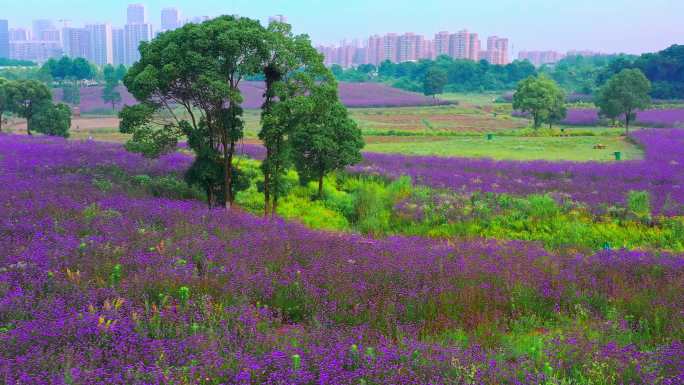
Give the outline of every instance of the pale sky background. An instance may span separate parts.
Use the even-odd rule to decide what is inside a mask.
[[[183,17],[228,14],[237,14],[266,21],[269,15],[285,14],[297,33],[308,33],[316,44],[338,43],[342,39],[365,39],[372,34],[413,32],[432,36],[440,30],[456,31],[465,28],[480,34],[483,41],[490,35],[504,36],[511,40],[512,51],[553,49],[561,51],[572,49],[587,49],[605,52],[639,53],[657,51],[675,43],[684,44],[684,0],[425,0],[147,0],[133,1],[111,0],[0,0],[0,19],[8,19],[11,27],[31,27],[31,20],[40,18],[67,19],[77,26],[90,22],[110,22],[114,25],[124,24],[127,4],[137,2],[146,4],[149,22],[158,27],[160,23],[160,9],[169,6],[179,8]]]

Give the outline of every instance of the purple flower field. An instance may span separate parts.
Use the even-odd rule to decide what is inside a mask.
[[[341,100],[347,107],[404,107],[434,105],[435,100],[418,93],[414,93],[391,87],[378,83],[339,83],[339,92]],[[102,87],[87,87],[81,89],[80,111],[85,113],[111,109],[111,104],[105,103],[102,99]],[[264,86],[263,82],[253,81],[244,81],[240,87],[244,98],[243,107],[247,109],[260,109],[263,102]],[[119,87],[119,91],[122,97],[122,105],[135,105],[138,101],[123,87]],[[62,97],[62,89],[53,90],[55,100],[60,101]],[[437,100],[437,104],[449,104],[449,102]]]
[[[669,215],[684,213],[684,130],[670,129],[656,129],[635,131],[630,136],[645,149],[645,161],[625,161],[616,163],[578,162],[557,162],[535,161],[525,162],[482,159],[432,157],[418,157],[389,154],[365,153],[363,164],[352,167],[352,171],[379,175],[395,178],[404,175],[410,176],[416,184],[467,192],[479,191],[523,195],[538,193],[557,193],[596,208],[605,205],[623,205],[627,192],[631,190],[642,190],[651,192],[653,212]]]
[[[379,240],[348,234],[319,232],[278,220],[267,220],[239,212],[208,211],[201,202],[158,199],[138,195],[115,184],[105,191],[93,185],[93,178],[106,178],[113,168],[132,174],[161,175],[188,167],[188,158],[177,153],[155,161],[146,160],[112,144],[0,135],[0,320],[0,382],[8,384],[486,384],[593,383],[610,378],[615,383],[676,385],[684,382],[684,256],[610,250],[595,255],[551,254],[535,243],[476,240],[459,242],[397,237]],[[649,162],[668,163],[662,138],[681,139],[674,131],[648,131],[638,137],[647,148]],[[406,165],[408,172],[420,174],[431,159],[397,159],[390,170],[390,158],[366,156],[388,175]],[[601,171],[602,178],[645,178],[644,172],[634,161]],[[519,349],[508,344],[505,335],[513,330],[535,343]],[[502,173],[517,173],[533,181],[526,167],[505,163]],[[522,332],[531,319],[565,326],[559,328],[537,328]],[[585,184],[592,166],[567,165]],[[466,169],[464,161],[450,160],[432,167]],[[474,163],[468,173],[482,172],[494,162]],[[449,171],[423,177],[438,185]],[[493,182],[494,170],[486,172],[478,186]],[[551,164],[535,163],[539,170],[558,172]],[[627,176],[628,165],[641,171]],[[650,169],[647,185],[657,179]],[[663,170],[662,181],[674,177]],[[467,333],[466,342],[456,331]]]
[[[678,109],[656,109],[637,112],[636,124],[655,127],[671,127],[684,128],[684,108]],[[563,124],[585,126],[595,125],[599,123],[598,111],[594,109],[569,109],[566,119],[562,122]]]

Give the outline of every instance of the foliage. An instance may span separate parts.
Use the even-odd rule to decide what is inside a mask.
[[[423,84],[423,93],[427,96],[435,96],[439,94],[443,93],[445,85],[448,83],[448,74],[444,69],[436,67],[428,69],[424,77]]]
[[[0,77],[0,133],[2,130],[4,120],[3,116],[6,112],[10,112],[12,104],[10,93],[10,87],[11,83],[7,80]]]
[[[601,115],[614,120],[622,117],[624,118],[626,134],[629,130],[630,123],[636,119],[636,111],[647,109],[651,104],[649,93],[651,89],[651,85],[649,81],[639,69],[626,69],[609,79],[607,83],[602,87],[597,96],[596,103],[599,106]]]
[[[130,92],[145,105],[134,112],[132,107],[125,107],[121,113],[122,120],[121,127],[122,132],[133,132],[133,139],[129,148],[143,150],[150,147],[153,155],[158,156],[181,136],[197,138],[204,135],[202,140],[190,140],[189,144],[201,163],[210,159],[220,159],[225,169],[221,201],[230,204],[235,196],[231,188],[234,175],[232,163],[236,142],[243,136],[242,110],[240,106],[242,99],[238,86],[243,77],[257,72],[260,65],[264,31],[258,22],[249,19],[225,16],[200,24],[189,24],[179,29],[162,34],[151,42],[141,45],[141,60],[130,68],[123,81]],[[209,205],[218,201],[212,186],[204,186],[209,193]],[[175,111],[176,107],[182,108],[182,115]]]
[[[124,78],[128,70],[122,65],[120,65],[116,68],[108,64],[103,69],[103,74],[105,82],[105,86],[102,92],[102,100],[107,103],[111,103],[112,107],[112,110],[116,111],[116,106],[121,103],[122,99],[121,95],[117,88],[119,84]]]
[[[323,197],[323,180],[326,174],[338,170],[342,170],[361,161],[361,155],[360,151],[363,146],[361,132],[356,124],[348,115],[346,108],[337,99],[336,88],[327,89],[316,89],[309,94],[307,105],[298,113],[302,115],[299,119],[299,126],[293,132],[291,136],[293,161],[302,183],[305,184],[312,180],[318,181],[318,196]]]
[[[565,94],[554,81],[543,75],[538,77],[530,77],[524,80],[519,83],[513,99],[513,108],[522,112],[528,113],[532,116],[535,129],[540,127],[542,123],[546,122],[550,125],[555,122],[558,122],[565,118],[566,111],[565,106]]]
[[[60,82],[70,80],[75,82],[83,80],[92,79],[96,76],[97,71],[93,67],[85,58],[75,58],[73,59],[67,56],[63,56],[59,60],[52,58],[43,64],[42,70],[50,74],[52,78]]]
[[[595,94],[611,78],[625,69],[640,69],[653,84],[650,94],[653,98],[662,99],[684,99],[684,82],[681,75],[684,68],[684,45],[674,45],[664,50],[654,53],[645,53],[640,56],[624,55],[569,56],[554,64],[542,66],[539,71],[549,76],[559,83],[567,91],[588,95]]]
[[[320,124],[319,120],[325,112],[308,108],[316,97],[325,97],[319,103],[319,109],[325,100],[332,101],[337,99],[337,84],[332,74],[323,64],[323,57],[312,46],[307,35],[293,35],[289,25],[281,23],[271,23],[268,28],[267,53],[263,71],[266,85],[265,98],[262,108],[260,138],[266,148],[266,156],[261,166],[264,177],[264,211],[266,215],[277,212],[279,198],[284,192],[284,176],[292,161],[290,136],[308,124]],[[307,110],[315,114],[307,116]]]
[[[52,95],[49,89],[42,83],[36,80],[19,80],[11,83],[8,88],[8,93],[11,105],[11,111],[21,117],[27,119],[27,133],[30,135],[34,125],[33,118],[40,108],[51,102]]]
[[[2,57],[1,59],[0,57],[0,67],[35,67],[36,63],[31,61],[25,60],[21,60],[6,58]]]
[[[37,132],[51,136],[57,136],[67,138],[69,137],[69,131],[71,124],[71,110],[67,105],[59,103],[54,105],[50,103],[40,106],[32,120],[33,129]]]

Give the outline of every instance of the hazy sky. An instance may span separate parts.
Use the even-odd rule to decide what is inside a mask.
[[[513,51],[551,49],[564,51],[570,49],[588,49],[609,52],[639,53],[659,50],[675,43],[684,44],[684,0],[429,0],[149,0],[145,1],[99,0],[0,0],[0,19],[10,19],[10,27],[23,26],[30,27],[31,20],[36,18],[69,19],[76,25],[91,22],[111,21],[115,25],[124,24],[127,3],[140,2],[147,5],[151,24],[160,25],[160,8],[171,6],[179,8],[184,17],[207,15],[212,16],[228,13],[266,20],[269,15],[285,14],[298,33],[308,33],[316,43],[336,43],[343,39],[364,39],[370,34],[390,32],[415,32],[431,36],[439,30],[455,31],[465,28],[479,33],[483,37],[494,34],[510,38]]]

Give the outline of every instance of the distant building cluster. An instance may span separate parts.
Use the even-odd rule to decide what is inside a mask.
[[[354,41],[350,43],[343,41],[337,46],[319,46],[318,50],[325,56],[327,66],[336,64],[346,68],[363,64],[369,64],[378,65],[387,60],[397,63],[425,59],[434,59],[441,55],[446,55],[456,59],[463,59],[476,61],[486,60],[493,64],[509,64],[509,39],[492,36],[487,39],[486,50],[481,45],[481,41],[478,34],[463,30],[455,33],[444,31],[437,33],[433,39],[427,39],[422,35],[411,33],[400,34],[390,33],[383,36],[373,35],[364,42]]]
[[[101,23],[89,24],[82,27],[75,27],[67,20],[34,20],[31,29],[19,28],[9,28],[7,20],[0,20],[0,57],[21,60],[28,60],[41,63],[51,58],[58,58],[62,56],[83,57],[100,66],[108,64],[116,65],[123,64],[129,66],[140,59],[138,47],[142,41],[149,41],[158,33],[178,28],[189,22],[202,22],[208,20],[208,16],[196,17],[182,20],[179,10],[175,8],[164,8],[161,12],[160,29],[156,31],[148,20],[146,7],[142,4],[130,4],[127,8],[125,25],[121,27],[114,27],[109,23]]]
[[[586,50],[573,50],[566,53],[562,53],[555,51],[523,51],[519,52],[518,57],[519,60],[527,60],[537,67],[548,64],[554,64],[566,57],[573,56],[582,56],[587,57],[604,55],[603,53]]]
[[[126,11],[126,24],[117,28],[108,23],[88,24],[82,27],[75,27],[67,20],[34,20],[30,29],[20,28],[9,28],[8,20],[0,20],[0,58],[34,61],[40,63],[63,56],[82,57],[100,66],[108,64],[130,66],[141,58],[138,49],[140,42],[151,40],[156,34],[178,28],[187,23],[199,23],[209,20],[209,15],[183,19],[177,8],[165,8],[161,10],[159,29],[155,31],[148,18],[145,4],[129,4]],[[485,60],[492,64],[504,65],[510,63],[509,40],[498,36],[489,36],[484,47],[478,34],[465,29],[454,33],[443,31],[436,33],[432,39],[414,33],[374,35],[363,41],[343,41],[337,46],[317,46],[318,50],[325,56],[325,63],[329,66],[336,64],[346,68],[366,64],[378,65],[387,60],[396,63],[432,59],[445,55],[453,58],[476,61]],[[593,56],[602,54],[591,51],[570,51],[565,54],[554,51],[521,51],[517,58],[521,60],[528,60],[536,66],[555,63],[567,56]],[[270,17],[267,21],[288,23],[287,17],[279,14]]]

